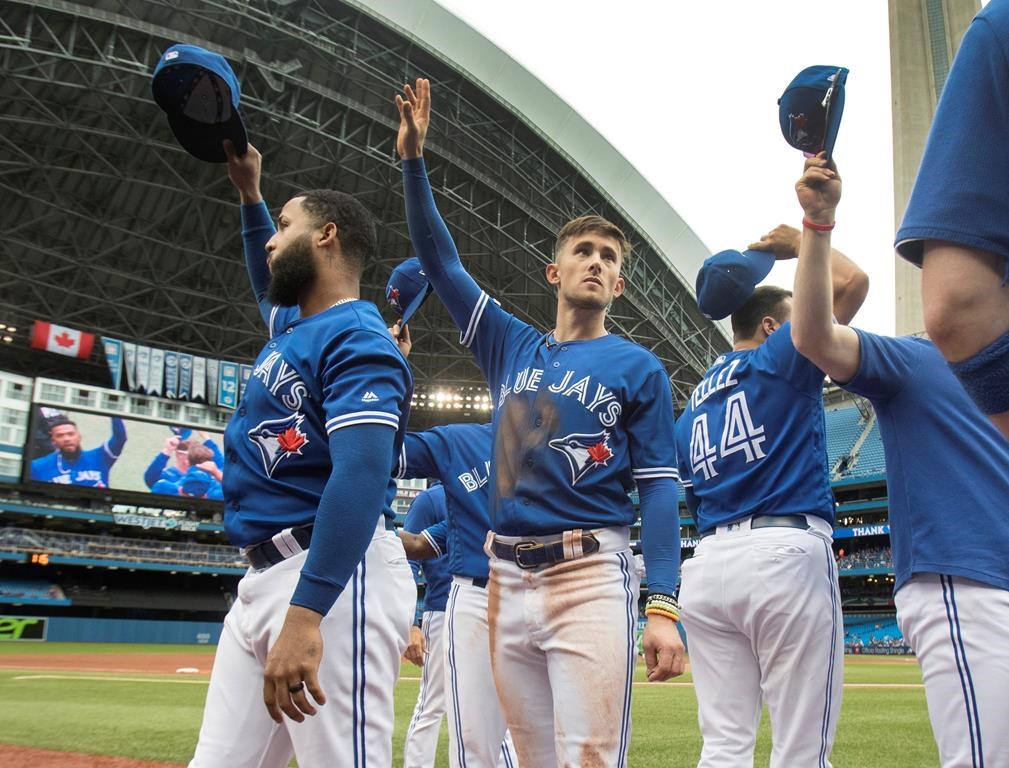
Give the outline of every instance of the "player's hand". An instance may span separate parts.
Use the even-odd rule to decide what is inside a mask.
[[[268,654],[264,672],[264,702],[272,719],[278,723],[282,723],[284,714],[296,722],[303,722],[306,715],[315,715],[316,711],[307,694],[320,706],[326,704],[326,698],[319,684],[318,671],[323,651],[323,644],[320,626],[322,615],[303,607],[292,605],[288,610],[282,630]]]
[[[803,174],[795,186],[798,199],[807,219],[818,224],[833,224],[835,211],[841,196],[841,180],[833,161],[828,161],[824,151],[805,161]]]
[[[173,435],[167,438],[166,438],[163,450],[163,454],[170,457],[174,454],[178,447],[180,439],[177,435]]]
[[[777,260],[797,259],[801,240],[801,231],[785,224],[781,224],[761,237],[758,241],[749,245],[748,249],[772,251]]]
[[[404,656],[407,660],[420,667],[424,666],[424,656],[427,651],[424,635],[419,627],[412,626],[410,632],[410,642],[405,651]]]
[[[213,460],[208,460],[195,465],[200,469],[206,472],[220,482],[223,478],[223,472]]]
[[[408,325],[403,325],[401,321],[397,321],[389,330],[396,343],[404,357],[408,357],[412,349],[412,342]]]
[[[650,615],[647,621],[642,642],[645,658],[648,682],[660,682],[682,674],[685,666],[685,648],[675,623],[670,619],[660,616]]]
[[[250,142],[246,155],[238,156],[231,141],[224,139],[223,145],[227,158],[227,173],[231,182],[238,192],[242,204],[252,204],[261,202],[263,198],[260,189],[262,155]]]
[[[422,156],[424,143],[430,120],[430,85],[427,79],[417,78],[415,88],[404,84],[403,95],[397,94],[395,99],[400,115],[400,123],[397,139],[397,151],[401,159],[414,159]]]

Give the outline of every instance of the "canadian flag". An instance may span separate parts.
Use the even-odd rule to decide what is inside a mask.
[[[95,335],[43,321],[34,321],[31,339],[31,348],[40,349],[68,356],[86,359],[90,357],[94,345]]]

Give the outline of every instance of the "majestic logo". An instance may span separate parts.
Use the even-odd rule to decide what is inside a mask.
[[[391,287],[388,292],[387,296],[387,300],[389,304],[397,308],[402,308],[400,307],[399,298],[400,293],[399,288]]]
[[[260,449],[266,473],[271,477],[275,469],[282,460],[293,455],[302,455],[302,449],[309,441],[307,435],[300,429],[305,417],[299,413],[294,413],[286,418],[264,421],[248,432],[249,439]]]
[[[369,403],[378,401],[379,397],[375,393],[371,391],[367,391],[361,398],[363,402],[367,402]]]
[[[608,462],[614,455],[608,444],[610,434],[607,429],[593,434],[573,434],[552,440],[547,444],[552,448],[564,454],[568,460],[572,475],[572,485],[574,485],[591,470],[599,466],[607,466]]]

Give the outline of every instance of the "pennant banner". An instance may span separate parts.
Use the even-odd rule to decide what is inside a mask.
[[[206,402],[205,388],[206,376],[206,358],[199,356],[194,356],[193,361],[193,374],[191,396],[192,401]]]
[[[138,392],[146,393],[149,381],[150,369],[151,348],[146,346],[137,345],[137,358],[136,379]]]
[[[207,402],[211,405],[218,405],[218,392],[219,360],[211,358],[207,358]]]
[[[34,321],[30,343],[32,348],[44,350],[71,357],[86,359],[90,357],[94,345],[95,335],[88,333],[43,321]]]
[[[176,398],[178,385],[178,353],[174,351],[165,351],[164,364],[164,375],[165,397],[170,398]]]
[[[237,401],[239,381],[239,367],[236,363],[221,361],[219,371],[219,383],[218,402],[222,406],[234,409],[237,405]]]
[[[102,337],[103,346],[113,388],[120,389],[121,383],[123,348],[123,342],[118,340],[107,337]]]
[[[240,380],[239,401],[244,396],[245,390],[252,371],[252,365],[242,364],[240,367]]]
[[[178,398],[187,400],[190,396],[192,379],[192,373],[193,355],[185,353],[179,353],[179,375],[180,377]]]
[[[165,351],[159,348],[151,348],[151,360],[147,390],[148,394],[155,396],[161,396],[164,376],[164,361]]]
[[[137,346],[135,343],[123,342],[123,355],[125,363],[127,379],[127,387],[129,391],[136,391],[136,376],[135,376],[137,352]]]

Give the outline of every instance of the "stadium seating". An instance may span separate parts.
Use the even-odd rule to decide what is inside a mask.
[[[856,408],[847,406],[827,411],[825,415],[827,452],[827,466],[829,471],[833,472],[840,458],[849,454],[865,426],[865,422]]]
[[[872,427],[871,431],[859,450],[857,460],[848,470],[845,474],[852,476],[865,476],[885,473],[885,457],[878,421]]]
[[[850,614],[845,616],[845,648],[860,647],[892,647],[899,648],[907,645],[897,623],[895,615]]]

